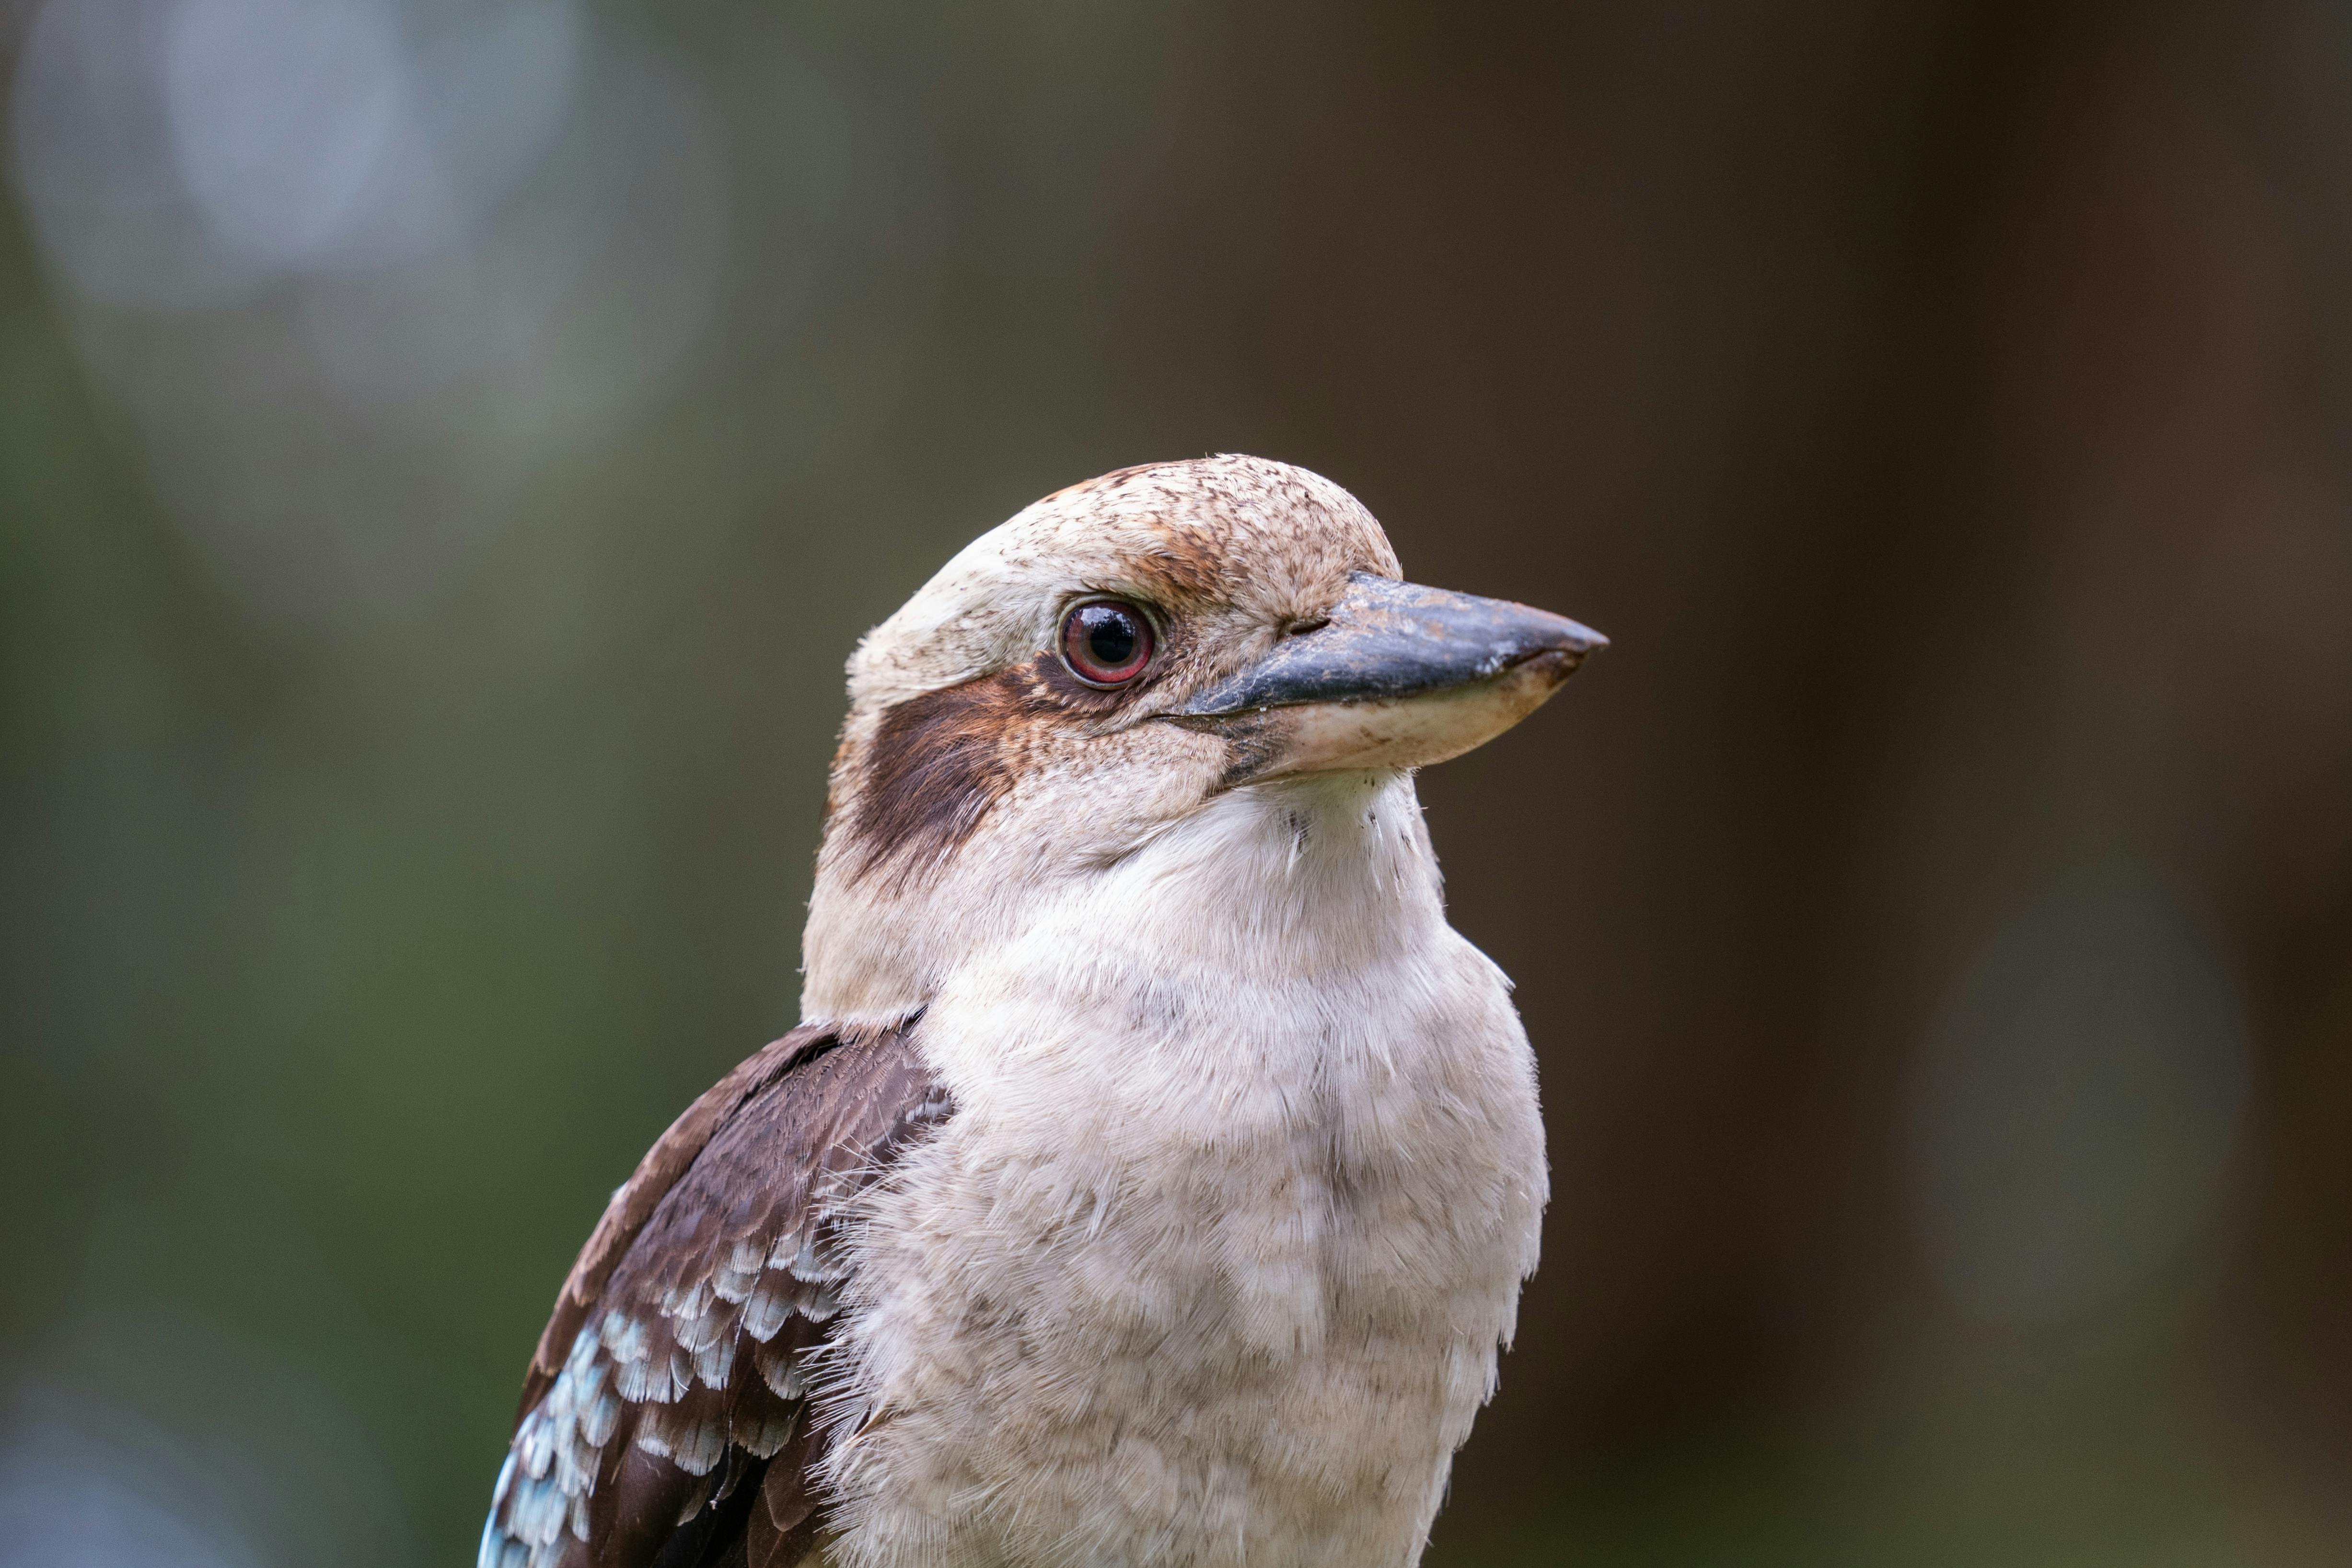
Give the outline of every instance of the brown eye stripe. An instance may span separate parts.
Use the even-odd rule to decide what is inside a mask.
[[[1097,721],[1120,710],[1150,683],[1140,676],[1116,689],[1089,684],[1072,673],[1062,658],[1047,651],[1022,666],[902,700],[883,712],[845,784],[850,790],[846,844],[855,845],[859,877],[890,867],[901,878],[953,849],[970,837],[1014,781],[1022,755],[1045,726]]]

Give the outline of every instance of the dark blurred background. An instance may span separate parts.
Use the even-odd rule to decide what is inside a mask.
[[[561,1275],[613,1185],[688,1099],[796,1017],[796,945],[846,652],[959,544],[1044,492],[1116,465],[1226,449],[1299,461],[1349,485],[1384,520],[1413,576],[1573,613],[1616,641],[1536,722],[1423,782],[1457,923],[1511,972],[1543,1066],[1559,1195],[1503,1390],[1460,1465],[1432,1564],[2291,1565],[2352,1562],[2352,16],[2345,4],[1657,3],[929,5],[516,0],[17,0],[0,5],[8,126],[0,296],[0,1563],[10,1568],[382,1568],[468,1562],[524,1361]]]

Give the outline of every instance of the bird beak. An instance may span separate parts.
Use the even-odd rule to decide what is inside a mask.
[[[1458,756],[1508,729],[1549,699],[1590,653],[1607,645],[1605,637],[1572,620],[1517,604],[1439,590],[1356,572],[1322,626],[1287,637],[1263,658],[1195,698],[1171,716],[1181,724],[1228,733],[1240,751],[1232,782],[1337,769],[1416,767]]]

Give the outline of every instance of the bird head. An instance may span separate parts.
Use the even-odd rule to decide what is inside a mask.
[[[1251,803],[1296,816],[1409,780],[1410,770],[1465,752],[1514,725],[1551,696],[1604,637],[1576,622],[1528,606],[1405,584],[1382,528],[1348,491],[1314,473],[1279,462],[1233,455],[1125,468],[1054,493],[971,543],[860,644],[849,665],[850,710],[835,763],[806,943],[807,1013],[835,1019],[899,1015],[921,1005],[955,958],[1019,925],[1023,910],[1108,871],[1218,804]]]

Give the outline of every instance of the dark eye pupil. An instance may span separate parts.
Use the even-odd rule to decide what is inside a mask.
[[[1104,667],[1115,668],[1124,666],[1133,656],[1139,641],[1138,630],[1129,616],[1112,606],[1096,605],[1082,611],[1087,649],[1092,658]]]
[[[1122,686],[1145,669],[1153,655],[1153,630],[1149,621],[1131,605],[1114,599],[1076,605],[1066,616],[1061,628],[1061,651],[1066,666],[1082,679],[1102,686]]]

